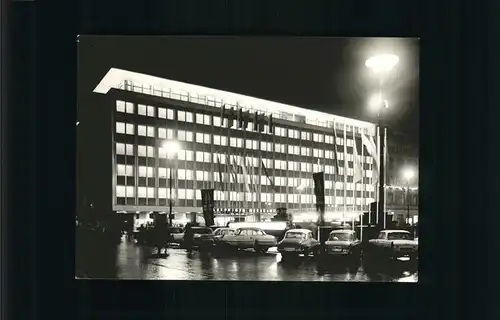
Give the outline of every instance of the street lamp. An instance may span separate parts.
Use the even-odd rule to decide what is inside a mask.
[[[407,212],[407,218],[409,222],[410,216],[410,196],[409,198],[410,192],[410,184],[411,180],[414,176],[414,172],[412,168],[405,168],[403,172],[403,176],[407,184],[406,198]],[[413,220],[412,223],[413,225]]]
[[[177,154],[180,149],[180,146],[178,142],[174,140],[168,140],[170,141],[166,141],[163,145],[163,149],[164,148],[168,157],[168,158],[173,159],[173,157]],[[173,203],[172,196],[172,176],[173,164],[172,162],[169,168],[169,224],[172,225],[172,207]]]
[[[388,103],[384,96],[383,91],[384,80],[389,73],[399,62],[399,57],[392,54],[380,54],[371,57],[365,61],[365,66],[375,74],[379,82],[379,92],[370,102],[370,108],[377,110],[380,147],[379,154],[379,164],[380,168],[379,173],[379,187],[378,214],[382,213],[384,218],[384,228],[386,227],[385,208],[385,149],[386,127],[384,123],[384,110],[388,108]],[[378,220],[378,215],[377,216],[377,222]]]

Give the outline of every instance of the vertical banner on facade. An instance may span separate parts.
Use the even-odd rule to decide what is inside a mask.
[[[316,197],[316,208],[320,215],[320,223],[323,224],[324,222],[325,203],[324,184],[324,172],[313,173],[314,187],[314,193]]]
[[[205,221],[206,226],[210,226],[215,225],[214,218],[214,189],[203,189],[201,190],[202,200],[202,204],[203,214]]]

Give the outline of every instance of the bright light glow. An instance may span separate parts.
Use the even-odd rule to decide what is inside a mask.
[[[176,141],[172,140],[168,140],[170,141],[166,141],[163,145],[163,148],[166,150],[167,154],[171,155],[172,156],[176,154],[180,149],[180,144]]]
[[[389,54],[381,54],[372,57],[366,60],[365,65],[367,67],[373,71],[376,74],[384,72],[388,72],[390,71],[397,65],[399,61],[399,57],[397,55]]]
[[[287,225],[286,222],[260,222],[256,223],[230,223],[229,227],[237,229],[238,228],[259,228],[265,231],[267,231],[285,230]]]
[[[411,168],[405,168],[403,171],[403,175],[404,179],[408,182],[414,177],[414,170]]]
[[[80,123],[78,120],[76,123],[76,125],[77,127]]]
[[[212,97],[218,102],[214,107],[221,108],[220,102],[229,105],[236,105],[236,102],[267,114],[276,114],[281,112],[298,115],[305,116],[308,121],[317,121],[323,123],[327,120],[363,128],[366,128],[374,134],[376,125],[372,123],[311,110],[257,98],[244,95],[196,85],[161,78],[148,75],[115,68],[110,69],[93,91],[96,93],[107,94],[110,89],[114,88],[123,90],[122,85],[125,80],[129,81],[135,84],[141,85],[148,89],[163,90],[166,92],[178,93],[180,92],[189,93],[191,97],[198,96],[205,97]],[[153,95],[149,91],[143,94]],[[170,98],[177,99],[176,95]]]

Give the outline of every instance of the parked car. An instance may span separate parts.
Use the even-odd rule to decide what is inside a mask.
[[[176,243],[178,244],[182,243],[184,236],[184,232],[182,228],[178,227],[171,227],[170,230],[171,235],[172,243]]]
[[[213,233],[211,229],[207,227],[191,227],[189,233],[185,232],[183,239],[183,246],[188,248],[209,249],[213,247],[215,243],[214,237]]]
[[[415,241],[411,232],[404,230],[382,230],[376,239],[369,240],[367,251],[369,258],[374,258],[397,259],[404,257],[412,259],[418,259],[418,241]]]
[[[339,229],[338,230],[334,230],[330,233],[327,241],[325,241],[326,252],[327,256],[332,257],[346,257],[354,260],[355,261],[359,261],[362,251],[361,241],[359,240],[355,230]]]
[[[320,243],[318,240],[314,239],[312,231],[307,229],[291,229],[286,232],[283,239],[279,242],[277,248],[281,255],[283,260],[299,256],[297,255],[303,254],[304,256],[315,255],[319,254]]]
[[[216,242],[223,238],[224,236],[229,235],[234,235],[234,234],[236,231],[236,229],[223,227],[224,228],[217,228],[214,232],[214,238],[215,242]]]
[[[266,234],[262,229],[250,227],[245,228],[240,228],[236,229],[235,234],[229,234],[225,235],[217,242],[221,249],[248,249],[253,248],[257,252],[261,253],[265,253],[270,247],[274,247],[277,245],[277,241],[275,237],[271,235]]]

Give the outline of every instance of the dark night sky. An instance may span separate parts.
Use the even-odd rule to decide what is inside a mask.
[[[226,37],[222,38],[190,37],[175,38],[171,37],[80,36],[78,45],[79,103],[81,107],[97,98],[91,92],[110,67],[114,67],[233,92],[368,121],[376,121],[367,106],[369,98],[377,88],[377,81],[364,64],[366,59],[377,52],[394,53],[400,57],[400,62],[384,89],[390,104],[389,118],[392,130],[407,134],[413,145],[418,143],[418,59],[419,43],[417,39],[375,38],[258,38]]]

